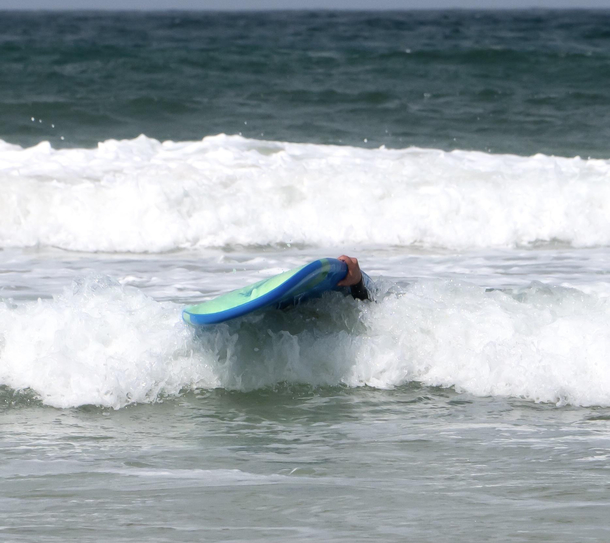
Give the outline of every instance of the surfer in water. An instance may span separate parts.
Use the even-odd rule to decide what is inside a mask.
[[[360,270],[358,259],[343,255],[338,257],[338,259],[346,264],[349,269],[345,278],[336,285],[339,287],[344,287],[348,288],[351,295],[356,299],[363,300],[367,300],[370,298],[369,293],[371,280],[367,275]]]

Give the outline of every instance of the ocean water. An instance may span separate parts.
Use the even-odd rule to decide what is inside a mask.
[[[343,541],[608,541],[610,428],[610,11],[465,12],[73,13],[0,13],[0,540],[8,542]],[[374,302],[361,302],[333,293],[295,309],[263,312],[208,328],[194,329],[181,322],[180,308],[323,256],[355,255],[375,282]]]

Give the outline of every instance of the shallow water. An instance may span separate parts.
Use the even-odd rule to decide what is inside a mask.
[[[65,410],[22,406],[2,409],[3,440],[1,473],[3,494],[2,521],[5,541],[60,541],[67,537],[85,541],[206,541],[305,541],[314,537],[329,541],[366,540],[405,540],[434,541],[449,534],[462,541],[601,541],[609,536],[604,517],[608,506],[607,481],[610,411],[599,408],[560,408],[512,399],[478,398],[444,389],[408,385],[389,391],[367,389],[283,387],[254,392],[200,391],[172,401],[111,411],[88,408]]]

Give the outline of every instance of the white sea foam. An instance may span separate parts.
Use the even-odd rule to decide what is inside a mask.
[[[143,136],[127,141],[106,140],[95,149],[53,150],[47,142],[28,149],[0,142],[0,247],[46,245],[81,251],[108,251],[159,252],[181,247],[299,243],[322,246],[340,246],[345,244],[420,245],[453,248],[484,247],[508,247],[557,240],[579,247],[610,244],[610,161],[542,156],[523,157],[460,151],[448,152],[420,149],[390,150],[260,141],[221,135],[194,142],[160,142]]]
[[[604,295],[539,284],[511,292],[493,291],[448,280],[422,280],[402,291],[391,285],[377,303],[359,302],[335,293],[294,310],[265,312],[196,332],[180,321],[178,305],[156,302],[133,287],[125,287],[103,278],[90,278],[54,300],[0,306],[0,383],[16,390],[32,389],[48,406],[65,407],[92,404],[117,408],[133,402],[149,402],[190,389],[219,387],[245,391],[282,383],[334,386],[392,388],[415,380],[426,385],[448,387],[478,395],[503,395],[538,401],[582,405],[610,405],[610,371],[607,362],[610,351],[610,299]]]
[[[8,301],[0,306],[0,383],[17,390],[32,389],[48,406],[65,407],[92,404],[117,408],[133,402],[155,401],[161,394],[177,394],[182,388],[201,381],[210,387],[215,384],[213,374],[207,371],[205,363],[193,357],[190,332],[181,322],[179,309],[175,304],[158,303],[132,287],[123,287],[109,278],[97,277],[75,283],[73,289],[54,299],[22,304],[12,307]]]

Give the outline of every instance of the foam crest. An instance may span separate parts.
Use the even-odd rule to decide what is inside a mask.
[[[0,247],[45,245],[80,251],[157,252],[178,248],[295,243],[322,246],[365,244],[404,246],[414,244],[447,248],[508,247],[557,240],[579,247],[610,244],[610,161],[542,156],[524,157],[461,151],[448,152],[422,149],[387,150],[250,140],[241,137],[220,135],[193,142],[160,142],[143,136],[127,141],[107,140],[94,149],[53,150],[47,142],[27,149],[0,141]]]
[[[197,388],[221,388],[248,391],[283,383],[334,386],[390,388],[414,381],[427,385],[447,387],[477,395],[508,396],[543,402],[610,406],[610,371],[606,364],[610,345],[610,298],[592,293],[540,284],[513,291],[493,291],[450,281],[420,281],[403,290],[382,282],[378,303],[360,302],[333,292],[297,309],[263,312],[208,328],[194,330],[181,323],[178,305],[153,301],[135,288],[121,286],[106,278],[88,278],[53,300],[0,306],[0,384],[16,390],[33,390],[48,406],[67,407],[89,404],[118,408],[133,402],[150,402]]]
[[[400,297],[389,298],[376,308],[368,321],[372,337],[358,353],[359,363],[350,378],[350,383],[365,382],[374,386],[385,386],[406,381],[417,381],[427,385],[449,387],[481,396],[512,396],[536,401],[578,405],[610,405],[610,372],[605,361],[610,344],[610,301],[608,297],[585,293],[579,290],[534,283],[529,287],[510,291],[486,291],[478,287],[447,281],[432,281],[414,284]],[[378,370],[372,372],[365,359],[385,360]]]
[[[108,277],[92,277],[76,282],[70,290],[52,300],[41,300],[14,306],[7,302],[0,306],[0,383],[16,390],[32,389],[44,403],[57,407],[70,407],[89,404],[118,408],[130,403],[155,401],[163,394],[178,394],[181,389],[202,381],[204,385],[213,386],[214,380],[201,359],[193,356],[190,331],[181,323],[179,308],[173,304],[156,302],[135,288],[122,286]]]
[[[283,381],[321,385],[371,386],[378,388],[390,388],[413,381],[432,386],[450,387],[481,396],[513,396],[536,401],[580,405],[610,405],[610,373],[605,362],[610,343],[610,302],[608,298],[584,293],[578,290],[537,284],[515,291],[487,291],[479,287],[447,281],[422,281],[401,292],[391,287],[379,303],[360,303],[349,298],[320,300],[291,313],[260,316],[261,322],[234,321],[202,335],[200,341],[222,361],[219,378],[225,387],[249,390]]]

